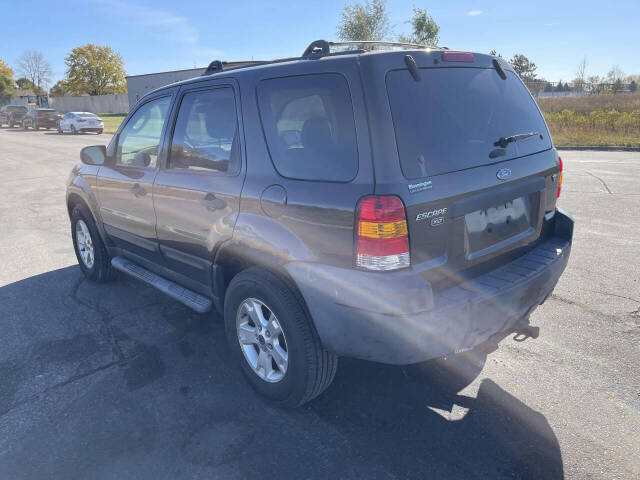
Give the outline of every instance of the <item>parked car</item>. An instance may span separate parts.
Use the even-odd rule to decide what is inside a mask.
[[[537,330],[529,324],[530,313],[550,295],[569,259],[574,220],[556,207],[562,181],[562,164],[539,109],[522,81],[507,62],[488,55],[406,45],[380,52],[385,43],[330,43],[316,40],[301,57],[224,70],[219,62],[213,62],[203,76],[163,87],[146,95],[133,107],[108,146],[85,147],[69,179],[66,197],[74,248],[83,274],[90,280],[107,281],[119,270],[150,284],[200,313],[214,308],[223,315],[230,351],[257,392],[282,405],[298,406],[320,394],[334,379],[339,355],[392,364],[413,364],[464,351],[514,332],[535,338]]]
[[[61,134],[68,132],[75,134],[77,133],[94,132],[98,134],[102,134],[104,129],[104,124],[101,118],[94,114],[89,112],[67,112],[60,120],[58,124],[58,133]]]
[[[22,125],[24,129],[32,128],[36,130],[43,128],[49,129],[52,128],[57,128],[58,122],[62,116],[55,109],[41,108],[29,110],[22,120]]]
[[[21,124],[22,119],[27,112],[27,107],[22,105],[8,105],[0,108],[0,128],[3,124],[7,124],[10,129],[17,124]]]

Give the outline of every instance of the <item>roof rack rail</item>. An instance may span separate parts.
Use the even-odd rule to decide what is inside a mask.
[[[421,44],[406,42],[370,41],[351,41],[333,42],[325,40],[316,40],[309,45],[303,54],[301,58],[306,59],[316,59],[330,55],[336,55],[344,53],[354,53],[357,51],[363,51],[372,50],[378,47],[392,47],[408,49],[425,49],[429,48],[442,49],[448,49],[447,47],[435,46],[430,46]],[[361,47],[345,52],[331,52],[331,47]]]
[[[221,61],[219,60],[215,60],[210,63],[205,71],[202,75],[203,76],[223,71],[223,65]]]

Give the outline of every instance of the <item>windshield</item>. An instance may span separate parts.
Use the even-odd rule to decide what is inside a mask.
[[[546,126],[537,106],[524,85],[513,72],[507,72],[507,79],[503,81],[493,68],[421,68],[422,81],[416,82],[407,70],[390,71],[387,76],[387,87],[393,118],[400,161],[404,176],[410,179],[431,176],[510,159],[551,148],[552,144]],[[505,145],[504,151],[495,151],[500,146],[494,145],[501,138],[532,132],[537,134],[522,140]]]

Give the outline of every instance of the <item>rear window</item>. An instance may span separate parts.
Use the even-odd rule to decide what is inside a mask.
[[[95,118],[96,116],[95,114],[91,113],[80,113],[76,115],[81,118]]]
[[[318,74],[274,79],[262,81],[257,90],[261,118],[270,154],[276,169],[282,176],[295,179],[345,182],[353,179],[357,172],[358,166],[356,140],[353,112],[350,94],[346,80],[340,74]]]
[[[56,110],[52,109],[39,109],[38,108],[37,113],[42,114],[46,114],[57,113]]]
[[[406,178],[412,179],[442,174],[523,156],[550,148],[551,142],[546,126],[537,106],[526,88],[513,72],[507,72],[507,80],[502,80],[495,70],[474,68],[449,68],[420,69],[422,81],[416,82],[407,70],[390,71],[387,75],[387,87],[392,113],[401,167]],[[505,148],[505,153],[496,155],[494,143],[503,137],[535,131],[539,134],[510,144]]]

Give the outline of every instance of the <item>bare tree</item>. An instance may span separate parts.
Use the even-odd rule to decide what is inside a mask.
[[[586,78],[587,62],[586,55],[578,65],[575,74],[575,78],[572,83],[575,90],[580,91],[584,91],[585,89]]]
[[[52,73],[50,65],[44,58],[43,54],[41,52],[33,50],[23,52],[18,61],[18,64],[23,76],[30,80],[35,86],[37,91],[33,93],[42,94],[50,82]]]
[[[618,65],[613,65],[611,70],[607,73],[607,80],[610,85],[611,90],[614,94],[622,90],[623,84],[623,79],[625,75],[619,67]]]

